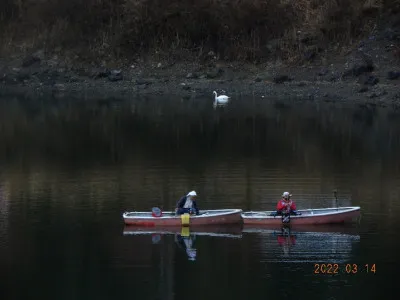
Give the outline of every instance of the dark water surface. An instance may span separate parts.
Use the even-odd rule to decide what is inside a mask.
[[[382,296],[393,299],[390,292],[394,288],[399,247],[398,239],[400,203],[400,118],[388,110],[369,107],[325,104],[278,102],[270,99],[236,98],[226,107],[213,109],[212,99],[140,98],[129,101],[94,101],[42,99],[3,97],[0,101],[0,233],[1,299],[327,299],[375,299]],[[281,235],[279,228],[210,227],[200,232],[191,232],[192,251],[186,251],[179,234],[150,228],[148,233],[123,226],[121,213],[126,210],[150,210],[153,205],[170,211],[181,196],[193,189],[198,192],[200,208],[210,209],[236,207],[246,210],[268,210],[273,208],[283,191],[292,192],[299,208],[330,207],[336,205],[332,191],[337,188],[340,205],[360,205],[362,210],[361,223],[348,226],[322,226],[299,230],[293,229],[290,237]],[[341,273],[336,275],[314,274],[315,263],[338,263]],[[345,274],[345,264],[358,264],[358,273]],[[375,265],[376,272],[366,272],[364,264]]]

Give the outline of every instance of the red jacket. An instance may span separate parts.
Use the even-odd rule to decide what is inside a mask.
[[[292,200],[286,201],[283,199],[282,199],[278,201],[277,206],[277,210],[280,211],[285,209],[289,209],[293,211],[296,210],[296,205]]]

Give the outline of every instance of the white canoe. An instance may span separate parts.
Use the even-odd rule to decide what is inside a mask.
[[[231,224],[242,223],[241,213],[244,212],[240,209],[221,209],[219,210],[201,210],[199,215],[177,215],[172,211],[163,212],[161,217],[154,217],[151,212],[124,212],[123,215],[124,222],[126,225],[147,226],[180,226],[185,225],[187,226],[204,225]]]
[[[290,224],[305,225],[328,224],[349,222],[357,219],[360,214],[360,206],[355,206],[351,207],[325,208],[297,210],[302,215],[290,215]],[[242,212],[243,224],[262,225],[273,225],[282,224],[282,217],[278,215],[276,216],[270,215],[276,211],[251,211],[247,212]]]

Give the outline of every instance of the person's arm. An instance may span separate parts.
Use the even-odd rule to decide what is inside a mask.
[[[276,207],[278,211],[282,210],[284,208],[284,204],[282,202],[284,201],[280,200],[277,204],[277,207]]]
[[[176,207],[176,209],[181,208],[183,207],[186,200],[186,196],[184,196],[177,202]]]
[[[296,210],[296,206],[295,202],[292,201],[291,206],[291,210],[296,211],[297,209]]]

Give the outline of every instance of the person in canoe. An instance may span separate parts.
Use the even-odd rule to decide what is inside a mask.
[[[284,192],[282,195],[282,198],[278,201],[275,214],[274,212],[273,214],[276,215],[298,215],[301,214],[296,211],[296,204],[291,198],[292,195],[288,192]]]
[[[176,206],[176,210],[175,210],[177,215],[181,215],[185,213],[194,214],[199,215],[199,209],[198,209],[196,200],[197,198],[197,193],[194,191],[190,191],[187,195],[182,197],[178,202]]]

